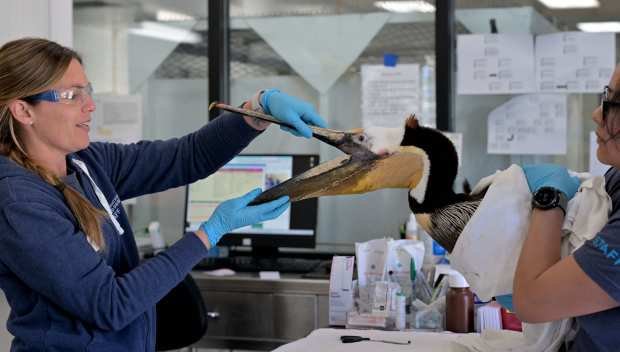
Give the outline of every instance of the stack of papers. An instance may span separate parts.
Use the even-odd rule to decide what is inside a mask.
[[[502,330],[501,306],[494,301],[481,307],[477,311],[477,316],[476,320],[477,330],[481,332],[485,330]]]

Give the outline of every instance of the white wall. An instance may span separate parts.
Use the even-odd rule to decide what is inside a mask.
[[[16,39],[27,36],[34,37],[42,37],[56,41],[63,45],[71,47],[73,42],[72,30],[73,24],[72,16],[73,12],[72,8],[73,4],[72,0],[27,0],[13,1],[5,0],[1,2],[0,21],[0,44]]]

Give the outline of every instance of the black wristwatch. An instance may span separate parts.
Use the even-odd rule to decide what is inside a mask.
[[[568,200],[565,194],[561,191],[555,188],[551,187],[542,187],[533,194],[532,203],[533,208],[541,209],[546,210],[554,208],[560,208],[566,215],[566,211]]]

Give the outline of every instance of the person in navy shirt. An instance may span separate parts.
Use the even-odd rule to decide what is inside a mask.
[[[605,174],[605,187],[613,205],[607,223],[593,239],[587,241],[571,255],[560,258],[561,229],[565,214],[561,206],[554,206],[548,209],[534,207],[527,236],[521,251],[513,284],[513,301],[515,311],[522,321],[535,323],[552,321],[576,316],[578,331],[569,348],[573,351],[620,351],[620,157],[620,66],[617,66],[601,97],[601,104],[592,112],[592,120],[596,123],[597,157],[602,163],[612,166]],[[530,189],[534,192],[546,187],[560,191],[566,199],[572,198],[578,189],[579,182],[575,177],[571,177],[564,166],[546,164],[526,166],[524,170]]]
[[[0,288],[5,294],[11,309],[7,327],[13,337],[11,351],[155,351],[155,305],[190,272],[222,235],[236,228],[276,218],[290,206],[288,196],[255,207],[247,205],[261,192],[258,188],[240,197],[222,202],[195,233],[188,233],[169,248],[153,258],[141,262],[128,218],[121,204],[123,200],[188,184],[208,176],[234,157],[269,125],[250,117],[226,112],[195,132],[181,138],[162,141],[143,141],[134,144],[90,143],[89,134],[92,113],[95,109],[91,86],[85,74],[80,56],[72,50],[45,39],[26,38],[5,43],[0,49]],[[273,89],[258,92],[244,107],[265,112],[294,127],[292,133],[309,138],[311,134],[308,124],[325,127],[324,121],[309,104]]]

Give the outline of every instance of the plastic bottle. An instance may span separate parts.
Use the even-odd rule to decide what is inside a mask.
[[[468,333],[474,331],[474,298],[472,293],[466,280],[459,272],[452,270],[449,276],[449,288],[446,294],[446,330],[458,333]]]
[[[149,223],[148,228],[148,232],[151,240],[151,244],[153,248],[155,254],[161,250],[165,249],[166,245],[164,240],[160,232],[160,225],[158,221],[154,221]]]
[[[412,213],[411,213],[406,224],[405,234],[405,238],[408,239],[414,240],[418,240],[418,226],[417,221],[414,214]]]

